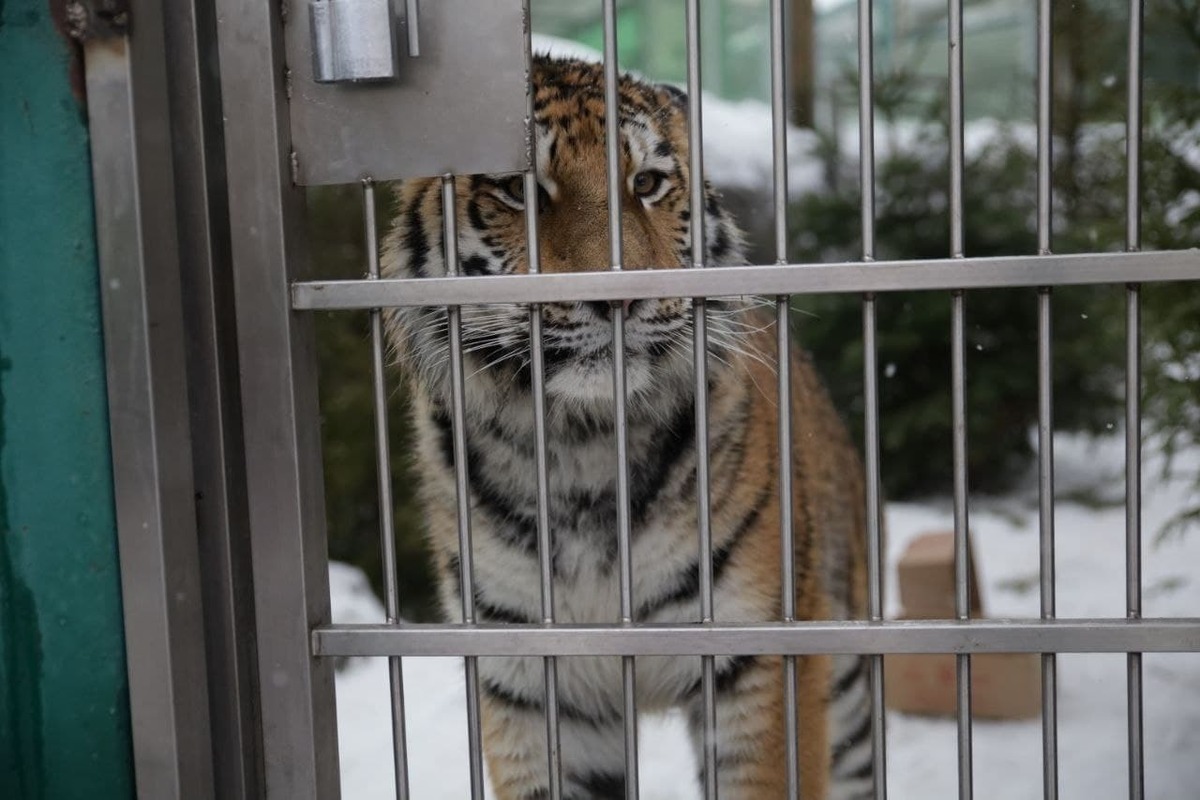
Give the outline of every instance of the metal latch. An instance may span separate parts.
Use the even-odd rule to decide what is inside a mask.
[[[314,81],[322,83],[390,80],[397,77],[396,38],[396,21],[390,0],[309,0]],[[408,27],[415,27],[415,14]]]

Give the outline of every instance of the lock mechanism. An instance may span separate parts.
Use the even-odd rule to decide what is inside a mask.
[[[309,0],[314,80],[319,83],[385,81],[397,78],[396,38],[396,21],[390,0]]]

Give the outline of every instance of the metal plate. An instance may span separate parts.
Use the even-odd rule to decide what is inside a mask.
[[[285,28],[287,61],[290,71],[290,113],[296,182],[302,185],[349,183],[368,176],[380,180],[423,176],[514,172],[526,169],[524,19],[521,0],[440,0],[420,4],[421,55],[414,59],[407,56],[405,20],[398,26],[399,78],[392,82],[372,84],[319,84],[314,81],[307,0],[295,0]]]

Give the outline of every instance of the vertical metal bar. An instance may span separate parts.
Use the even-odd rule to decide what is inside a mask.
[[[206,651],[189,416],[170,121],[165,112],[169,95],[162,9],[157,3],[133,2],[147,23],[136,38],[89,42],[84,51],[96,220],[115,501],[135,777],[141,793],[166,799],[214,797]]]
[[[530,310],[532,387],[535,422],[535,451],[537,479],[537,514],[542,613],[543,622],[550,625],[555,621],[553,590],[553,547],[548,513],[549,503],[546,422],[544,347],[543,343],[541,305],[533,304]],[[547,750],[550,800],[560,800],[562,794],[557,679],[557,659],[551,656],[544,659],[544,685],[547,733]],[[537,235],[536,205],[531,212],[527,205],[527,229],[529,233],[529,271],[535,275],[538,271]],[[536,175],[531,172],[526,174],[525,197],[537,197]]]
[[[254,606],[241,409],[238,388],[237,337],[230,256],[230,223],[218,76],[216,70],[216,12],[212,4],[171,3],[164,5],[168,87],[173,141],[186,144],[173,148],[175,188],[191,429],[196,520],[205,627],[215,795],[223,800],[246,800],[262,795],[262,759],[258,717]]]
[[[474,582],[466,435],[461,306],[451,306],[447,308],[449,326],[453,447],[456,486],[462,614],[464,624],[475,623]],[[468,655],[464,660],[468,733],[470,784],[472,800],[482,800],[484,788],[477,658]],[[444,175],[441,180],[443,231],[443,250],[447,275],[458,275],[458,254],[455,179],[453,175]]]
[[[1038,378],[1039,394],[1038,417],[1038,445],[1041,617],[1047,620],[1055,618],[1054,472],[1052,402],[1052,322],[1050,289],[1042,288],[1038,296]],[[1043,793],[1046,800],[1054,800],[1058,795],[1056,658],[1054,653],[1045,653],[1042,658]]]
[[[967,508],[965,377],[965,298],[962,291],[955,291],[952,302],[952,384],[954,475],[954,509],[956,541],[956,609],[959,619],[969,617],[969,554]],[[964,151],[963,142],[963,41],[962,0],[948,0],[949,109],[950,225],[951,257],[960,258],[964,255],[963,196]],[[971,674],[969,655],[959,655],[957,659],[958,729],[959,800],[968,800],[972,797]]]
[[[1051,253],[1052,221],[1052,90],[1052,21],[1053,17],[1052,0],[1038,0],[1037,38],[1037,238],[1039,255],[1046,255]]]
[[[1055,582],[1054,477],[1052,371],[1052,297],[1050,287],[1040,287],[1038,297],[1038,440],[1041,619],[1052,619],[1056,616]],[[1052,224],[1052,0],[1038,0],[1037,44],[1037,235],[1039,256],[1051,253]],[[1047,800],[1058,800],[1058,787],[1056,655],[1048,652],[1042,656],[1043,797]]]
[[[1127,174],[1126,249],[1132,253],[1141,249],[1141,205],[1142,83],[1142,41],[1143,9],[1142,0],[1130,0],[1130,12],[1128,42],[1128,72],[1127,141],[1126,160]]]
[[[778,430],[781,567],[781,607],[783,622],[795,621],[795,545],[794,541],[791,406],[790,296],[783,295],[776,298]],[[780,266],[787,263],[787,216],[788,182],[786,80],[787,76],[785,0],[771,0],[771,83],[775,260]],[[797,689],[797,663],[794,656],[783,656],[785,744],[787,799],[794,800],[800,796]]]
[[[873,78],[873,0],[858,0],[858,22],[860,170],[861,230],[863,261],[873,261],[875,257],[875,177]]]
[[[883,568],[882,505],[878,384],[876,302],[874,293],[867,293],[863,299],[865,418],[867,529],[868,615],[872,621],[882,620],[883,607]],[[858,24],[861,234],[863,261],[868,262],[875,260],[875,224],[873,62],[873,0],[858,0]],[[870,673],[874,794],[876,800],[884,800],[887,796],[886,752],[886,717],[884,697],[884,660],[881,654],[870,655]]]
[[[328,800],[339,796],[334,669],[328,658],[313,658],[310,634],[314,627],[329,624],[329,575],[317,394],[316,343],[311,315],[293,313],[287,302],[289,284],[309,276],[304,238],[304,193],[292,183],[280,5],[246,0],[216,0],[217,36],[226,140],[239,144],[226,150],[230,217],[238,221],[230,231],[239,338],[242,414],[254,424],[246,426],[246,474],[258,639],[259,706],[263,737],[263,779],[272,799]]]
[[[871,621],[882,621],[883,575],[882,498],[880,470],[880,440],[876,311],[874,294],[864,296],[863,306],[866,468],[868,603],[868,616]],[[870,686],[871,694],[874,795],[877,799],[887,797],[886,766],[886,723],[884,699],[884,662],[882,654],[870,655]]]
[[[406,27],[408,48],[409,56],[414,58],[420,56],[419,24],[419,4],[418,0],[405,0],[406,18]]]
[[[711,513],[709,463],[706,298],[695,298],[693,302],[693,342],[695,393],[699,570],[701,622],[713,622],[713,585]],[[688,0],[686,7],[686,36],[689,107],[688,126],[690,191],[690,235],[691,267],[699,269],[705,267],[705,187],[703,175],[701,57],[701,18],[698,0]],[[705,800],[715,800],[718,792],[715,663],[713,656],[701,656],[703,736],[703,787]]]
[[[948,45],[949,71],[949,124],[950,222],[951,256],[959,259],[964,254],[963,233],[963,173],[964,169],[963,62],[962,46],[963,34],[962,8],[964,0],[949,0]]]
[[[537,487],[537,520],[542,619],[545,624],[552,624],[555,620],[553,586],[553,545],[550,526],[545,391],[545,368],[542,313],[540,304],[530,304],[530,353],[531,389],[533,397],[536,475]],[[527,252],[529,274],[540,273],[540,248],[538,218],[539,183],[537,178],[536,147],[537,126],[535,106],[535,87],[529,83],[526,102],[528,171],[524,174],[524,185]],[[544,658],[544,704],[546,715],[547,759],[549,800],[562,800],[562,791],[557,659],[553,656]],[[527,25],[525,39],[526,61],[532,63],[532,27]],[[531,0],[524,0],[525,14],[529,18]]]
[[[625,330],[626,309],[623,303],[614,304],[611,312],[613,325],[614,433],[616,438],[618,551],[620,576],[620,607],[622,624],[633,624],[633,609],[630,504],[627,442]],[[623,193],[620,154],[620,108],[618,96],[617,17],[615,0],[604,0],[605,116],[609,226],[611,270],[622,270],[622,231]],[[626,800],[636,800],[638,793],[636,673],[634,657],[625,656],[622,661],[623,713],[625,744]]]
[[[1127,291],[1126,441],[1126,559],[1127,617],[1132,620],[1141,618],[1141,546],[1140,359],[1140,293],[1137,285],[1131,284]],[[1129,774],[1130,797],[1136,800],[1144,797],[1144,781],[1142,683],[1142,658],[1140,653],[1129,653],[1127,659]]]
[[[385,613],[388,624],[399,624],[399,597],[391,475],[391,467],[382,315],[378,308],[370,311],[372,350],[373,396],[374,405],[381,546],[384,574]],[[402,666],[400,658],[390,657],[389,664],[395,785],[398,799],[405,800],[409,797]],[[380,275],[375,188],[374,180],[363,179],[364,237],[368,263],[368,280],[378,280]]]
[[[771,60],[772,145],[775,259],[777,264],[787,264],[787,213],[788,191],[787,110],[787,65],[786,34],[787,28],[785,0],[771,0],[770,12]]]
[[[622,270],[622,174],[620,156],[620,111],[618,87],[619,75],[617,37],[617,21],[616,0],[604,0],[603,19],[604,37],[605,114],[608,220],[609,224],[610,268],[614,270]],[[623,361],[623,353],[617,359]]]
[[[959,619],[969,619],[969,556],[967,496],[967,443],[965,397],[965,300],[963,291],[954,291],[952,302],[952,383],[953,450],[956,599],[956,614]],[[958,655],[957,660],[958,738],[959,799],[969,799],[972,795],[971,678],[969,655]]]
[[[333,667],[329,660],[312,657],[310,631],[330,621],[324,497],[316,384],[315,339],[311,315],[294,314],[286,300],[290,282],[308,277],[308,259],[304,246],[304,194],[291,180],[290,139],[280,5],[249,0],[216,0],[217,36],[226,140],[238,144],[226,150],[230,217],[239,221],[231,230],[243,413],[252,423],[244,431],[260,685],[264,782],[271,796],[293,800],[329,800],[340,795]]]
[[[1129,284],[1127,288],[1126,442],[1126,482],[1127,618],[1136,619],[1142,615],[1141,559],[1141,390],[1140,289],[1139,284]],[[1142,40],[1143,6],[1141,0],[1130,0],[1128,46],[1127,172],[1126,249],[1133,253],[1141,249],[1141,194]],[[1128,653],[1127,660],[1129,770],[1129,792],[1131,800],[1141,800],[1144,796],[1142,657],[1140,653]]]

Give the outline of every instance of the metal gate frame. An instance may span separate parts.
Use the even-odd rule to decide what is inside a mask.
[[[116,342],[122,313],[139,320],[138,338],[109,352],[114,431],[133,449],[115,453],[120,507],[155,510],[156,528],[148,534],[127,514],[120,525],[135,734],[139,790],[157,797],[214,796],[214,790],[187,778],[210,757],[227,766],[215,796],[328,800],[339,795],[332,656],[391,656],[399,793],[406,797],[400,657],[544,655],[552,678],[554,656],[607,655],[626,657],[627,767],[636,776],[632,657],[643,655],[704,655],[706,713],[712,718],[712,655],[852,653],[871,655],[877,797],[885,796],[882,654],[955,652],[958,656],[959,795],[972,796],[970,655],[989,652],[1043,653],[1044,796],[1057,797],[1056,654],[1064,651],[1128,653],[1130,797],[1142,798],[1141,652],[1200,652],[1200,619],[1142,619],[1140,556],[1140,283],[1200,279],[1200,251],[1140,252],[1141,3],[1130,0],[1126,253],[1051,255],[1050,0],[1038,2],[1038,256],[977,259],[963,258],[963,103],[962,0],[949,0],[951,250],[945,260],[875,261],[873,82],[860,82],[862,261],[821,265],[787,264],[784,1],[772,1],[776,264],[739,268],[622,272],[619,217],[610,221],[611,272],[582,274],[327,282],[309,280],[301,192],[292,179],[281,5],[263,0],[217,0],[214,21],[197,5],[169,4],[160,17],[148,0],[133,0],[135,47],[123,56],[133,152],[124,154],[142,183],[129,188],[137,214],[101,220],[136,241],[137,259],[110,248],[103,270],[131,278],[143,306],[104,305]],[[545,625],[332,625],[330,615],[312,311],[411,305],[447,306],[453,321],[464,303],[529,302],[535,335],[538,302],[694,297],[698,339],[703,340],[704,297],[758,294],[777,298],[777,319],[786,324],[791,293],[851,292],[862,294],[869,541],[869,620],[860,622],[781,622],[734,626],[711,620],[711,559],[701,558],[701,601],[706,621],[692,625],[634,625],[629,612],[629,515],[618,514],[624,624],[608,626],[555,625],[548,603]],[[1125,619],[1057,619],[1054,610],[1051,287],[1099,282],[1127,284],[1126,488],[1127,598]],[[883,622],[878,382],[875,307],[877,293],[913,289],[948,292],[953,309],[952,338],[957,620]],[[1037,621],[968,619],[965,352],[966,289],[1038,287],[1039,445],[1041,616]],[[687,0],[692,174],[702,174],[698,0]],[[193,607],[172,605],[172,565],[204,584],[205,641],[199,641]],[[185,515],[187,491],[203,485],[217,493],[216,505],[193,533]],[[859,0],[859,74],[872,75],[871,0]],[[604,0],[609,105],[615,105],[615,0]],[[186,330],[149,331],[181,305],[170,274],[185,274]],[[187,353],[191,437],[180,434],[179,403],[179,353]],[[477,716],[472,715],[473,796],[483,796]],[[131,427],[117,413],[130,396],[145,402],[148,413]],[[615,127],[609,127],[610,206],[618,195]],[[707,492],[701,480],[699,547],[708,553]],[[206,704],[214,731],[190,730],[187,715]],[[548,595],[545,508],[539,516],[544,592]],[[704,783],[713,797],[715,768],[710,726]],[[693,229],[693,265],[704,268],[700,224]],[[193,472],[158,459],[165,451],[185,463],[190,440]],[[786,414],[781,421],[781,468],[788,479]],[[174,214],[180,241],[155,238]],[[470,614],[470,559],[463,557],[465,610]],[[181,63],[163,56],[164,28],[173,51],[189,54]],[[544,455],[544,408],[537,402],[538,448]],[[540,386],[540,338],[534,335],[534,386]],[[206,682],[179,668],[206,663]],[[699,402],[704,396],[704,357],[697,359]],[[453,203],[453,176],[445,177],[443,199]],[[451,256],[456,238],[450,213],[446,244]],[[462,353],[453,357],[460,402]],[[469,523],[459,527],[464,553],[469,553]],[[120,357],[133,351],[145,357],[122,368]],[[177,198],[178,208],[155,206],[155,198]],[[624,476],[622,434],[614,467]],[[376,366],[381,366],[381,334],[375,326]],[[469,707],[478,702],[468,666]],[[220,81],[211,74],[214,38]],[[618,355],[615,376],[620,393],[623,357]],[[134,263],[133,272],[111,272],[120,263]],[[162,110],[170,94],[170,131]],[[536,211],[527,220],[536,243]],[[697,434],[706,434],[702,403]],[[394,588],[394,553],[387,582]]]
[[[264,795],[257,694],[257,661],[238,372],[219,79],[215,71],[215,11],[204,3],[86,0],[72,7],[72,33],[81,44],[87,94],[104,332],[135,781],[141,797],[246,800]]]

